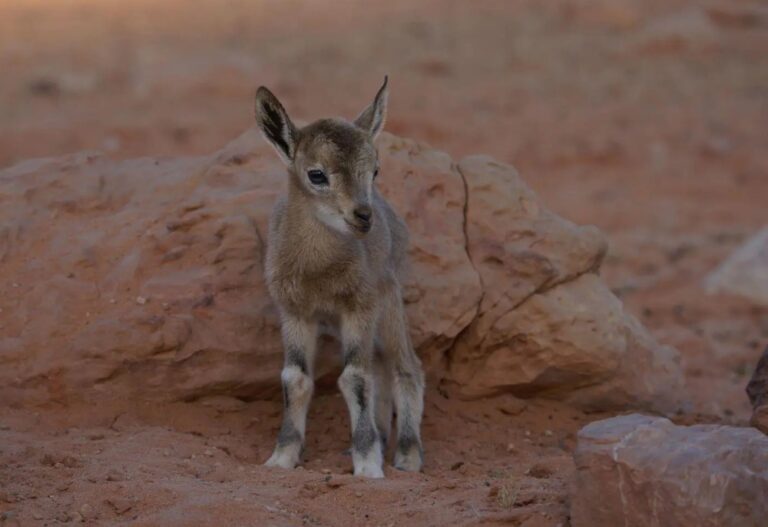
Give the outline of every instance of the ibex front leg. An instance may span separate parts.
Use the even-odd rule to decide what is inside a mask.
[[[307,414],[314,387],[313,373],[318,327],[316,322],[304,320],[284,314],[281,327],[284,346],[284,367],[281,374],[284,402],[283,420],[274,452],[266,463],[267,466],[277,466],[285,468],[293,468],[300,463],[304,445]]]
[[[355,313],[341,315],[342,342],[344,357],[344,369],[339,379],[338,383],[349,408],[352,440],[352,455],[355,475],[377,478],[384,477],[382,466],[383,460],[381,442],[374,418],[376,409],[373,367],[373,337],[375,321],[374,316],[369,314]]]

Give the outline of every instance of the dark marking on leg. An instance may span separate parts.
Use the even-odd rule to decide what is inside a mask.
[[[348,366],[359,366],[361,361],[361,353],[360,349],[356,346],[352,346],[344,351],[344,364],[345,368]]]
[[[283,383],[282,387],[284,403],[284,408],[286,412],[290,407],[291,403],[290,401],[289,388],[286,383]]]
[[[415,447],[420,447],[419,442],[412,427],[411,427],[410,423],[405,423],[402,430],[398,431],[398,440],[397,449],[403,454],[407,454]]]
[[[359,424],[353,434],[352,441],[353,450],[358,453],[364,456],[370,452],[374,445],[377,439],[377,433],[375,427],[370,424],[367,419],[363,419],[364,416],[361,412],[361,419],[359,420]]]
[[[296,366],[304,375],[308,375],[308,368],[304,351],[296,348],[287,348],[285,356],[285,366]]]
[[[277,442],[278,446],[283,447],[292,444],[302,442],[302,438],[300,433],[294,426],[290,419],[286,418],[283,421],[278,437]]]
[[[361,415],[367,412],[366,388],[365,384],[365,380],[360,376],[355,376],[353,380],[354,386],[354,391],[356,399],[357,404]]]
[[[389,439],[386,433],[382,430],[378,430],[378,433],[382,447],[382,452],[385,452],[387,447],[388,439]]]

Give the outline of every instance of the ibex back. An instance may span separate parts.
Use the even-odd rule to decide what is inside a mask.
[[[262,133],[288,167],[288,192],[276,203],[270,222],[265,280],[280,312],[285,361],[281,376],[284,396],[284,415],[275,450],[266,465],[292,468],[300,463],[304,444],[307,413],[314,386],[313,374],[319,326],[328,319],[339,325],[344,367],[338,383],[349,409],[352,434],[352,456],[355,475],[383,477],[382,465],[394,409],[397,417],[397,440],[394,464],[398,469],[420,471],[423,460],[420,427],[423,405],[424,380],[420,362],[411,345],[401,293],[401,276],[408,243],[407,227],[378,192],[374,183],[380,169],[374,140],[384,125],[387,100],[387,78],[372,103],[352,123],[339,119],[323,119],[297,129],[276,97],[263,86],[256,93],[256,119]]]

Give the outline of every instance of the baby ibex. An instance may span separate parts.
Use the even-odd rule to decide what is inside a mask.
[[[284,415],[275,450],[266,465],[293,468],[300,462],[304,444],[306,419],[314,384],[313,369],[320,324],[329,321],[339,325],[344,367],[338,383],[351,415],[353,474],[377,478],[383,477],[383,457],[391,427],[394,400],[397,428],[395,468],[419,472],[423,461],[420,428],[423,409],[424,378],[420,362],[411,345],[401,291],[401,277],[408,241],[408,229],[373,185],[379,172],[378,155],[373,141],[384,126],[387,100],[387,77],[373,101],[352,123],[339,119],[322,119],[298,129],[276,97],[263,86],[256,93],[256,119],[260,129],[288,167],[288,193],[276,202],[270,221],[266,267],[267,286],[280,312],[284,352],[283,383]]]

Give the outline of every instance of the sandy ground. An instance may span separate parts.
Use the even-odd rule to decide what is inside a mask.
[[[330,114],[354,116],[369,100],[386,72],[392,77],[388,130],[426,142],[456,156],[484,151],[514,165],[554,211],[577,222],[595,224],[608,234],[612,246],[602,273],[609,284],[660,341],[677,347],[683,355],[691,405],[678,421],[745,424],[750,414],[743,387],[768,338],[768,311],[736,298],[706,295],[702,280],[720,261],[768,220],[768,19],[755,2],[627,1],[483,1],[366,2],[233,1],[0,0],[0,167],[31,157],[95,148],[116,157],[202,153],[216,149],[252,124],[252,93],[259,83],[272,87],[293,114],[308,119]],[[567,525],[571,454],[578,428],[596,418],[560,404],[537,400],[492,399],[469,403],[450,400],[431,389],[426,406],[424,430],[427,461],[423,475],[388,472],[386,481],[368,482],[351,478],[346,409],[333,388],[326,388],[312,405],[305,468],[290,472],[262,468],[277,431],[280,402],[221,399],[165,406],[117,399],[76,406],[0,407],[0,525],[53,525],[81,520],[99,525]]]

